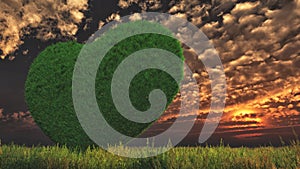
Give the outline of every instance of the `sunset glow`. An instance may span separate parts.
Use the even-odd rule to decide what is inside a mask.
[[[242,110],[239,110],[233,113],[232,116],[231,121],[238,121],[245,122],[249,122],[250,124],[245,123],[247,124],[241,125],[242,126],[260,126],[263,121],[260,117],[256,117],[258,116],[256,115],[254,110],[244,109],[240,109]]]

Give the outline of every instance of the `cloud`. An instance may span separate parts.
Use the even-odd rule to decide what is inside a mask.
[[[77,33],[78,28],[77,24],[79,24],[84,16],[82,11],[87,9],[88,0],[41,0],[35,1],[13,0],[2,0],[0,3],[0,19],[1,23],[0,28],[0,48],[2,52],[0,56],[2,58],[15,51],[22,42],[22,38],[24,34],[29,34],[32,32],[28,32],[28,28],[37,28],[37,38],[44,40],[51,39],[55,38],[58,33],[64,36],[73,36]]]
[[[279,119],[286,117],[285,121],[294,121],[288,124],[297,124],[295,119],[298,119],[299,108],[297,106],[300,102],[295,100],[294,96],[290,95],[289,90],[299,91],[300,59],[300,0],[287,0],[283,1],[277,0],[272,1],[268,0],[246,2],[233,0],[205,2],[193,0],[184,0],[182,1],[172,1],[167,12],[181,17],[186,18],[201,29],[213,43],[223,63],[225,69],[227,84],[227,92],[225,114],[231,115],[236,111],[245,107],[258,110],[263,121],[270,127],[277,123],[280,125],[289,125],[283,123]],[[205,49],[198,57],[193,50],[186,47],[184,53],[187,63],[194,72],[193,77],[195,77],[199,84],[200,94],[200,112],[191,112],[191,114],[207,112],[211,99],[218,99],[211,97],[211,84],[208,78],[207,72],[201,62],[201,58],[209,61],[212,49]],[[272,119],[273,115],[277,114],[275,110],[279,110],[278,105],[282,106],[284,110],[277,121],[275,118],[272,123],[267,119]],[[163,119],[171,121],[177,116],[167,112]],[[142,6],[140,1],[136,1],[133,3]],[[165,24],[172,25],[172,19]],[[228,122],[227,115],[224,115],[224,120]],[[178,32],[186,30],[182,27]],[[277,105],[271,110],[268,108]],[[217,73],[219,70],[213,70]],[[179,100],[173,102],[179,102]]]
[[[21,124],[20,128],[32,128],[36,127],[36,125],[32,117],[28,111],[26,112],[19,112],[11,113],[7,114],[3,113],[3,109],[0,109],[0,123],[3,124],[9,124],[17,122],[21,122]]]
[[[300,61],[299,56],[299,29],[300,23],[299,18],[299,1],[293,1],[289,0],[285,1],[262,1],[240,2],[232,0],[222,1],[204,2],[192,0],[186,0],[177,2],[171,1],[168,12],[175,15],[186,18],[199,27],[212,41],[224,65],[228,87],[227,104],[230,105],[248,102],[263,95],[272,93],[274,86],[284,89],[285,87],[297,84],[297,78],[299,75],[299,66]],[[206,108],[209,106],[211,95],[211,88],[207,73],[201,61],[204,58],[208,60],[212,49],[207,49],[198,57],[193,50],[188,48],[185,50],[186,62],[194,72],[194,75],[199,83],[201,107]],[[136,1],[133,3],[143,6],[141,1]],[[164,24],[172,25],[172,20]],[[186,31],[182,27],[178,32]]]

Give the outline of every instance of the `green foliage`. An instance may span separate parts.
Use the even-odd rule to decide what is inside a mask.
[[[94,144],[85,133],[80,125],[73,107],[72,96],[72,78],[75,62],[84,45],[73,42],[67,42],[65,43],[60,43],[47,47],[34,61],[31,67],[26,81],[25,94],[27,103],[30,111],[35,121],[48,136],[54,141],[60,144],[74,147],[78,146],[83,148]],[[121,62],[129,55],[137,51],[148,48],[157,48],[170,51],[183,60],[183,54],[180,42],[168,36],[149,33],[132,36],[123,40],[117,44],[106,54],[99,67],[96,79],[96,94],[98,105],[105,118],[112,127],[124,134],[130,136],[137,136],[153,123],[140,124],[130,121],[119,114],[114,105],[111,94],[111,82],[113,73]],[[135,76],[130,85],[130,98],[132,103],[138,110],[143,111],[147,110],[150,106],[148,96],[151,91],[157,88],[163,90],[167,97],[168,104],[170,104],[177,92],[179,88],[175,80],[168,74],[160,70],[152,69],[148,69]],[[88,47],[110,44],[112,39],[116,37],[119,33],[116,29],[90,44]],[[146,23],[146,25],[156,27],[170,34],[166,29],[153,23]],[[122,31],[131,29],[129,24],[125,24],[121,27]],[[145,25],[140,22],[136,22],[135,26]],[[182,63],[179,68],[184,68]]]
[[[143,34],[130,37],[113,47],[100,64],[96,80],[97,87],[96,88],[97,99],[99,107],[106,118],[107,122],[117,130],[129,136],[136,136],[147,127],[152,123],[136,123],[127,119],[119,114],[115,107],[110,93],[111,91],[111,82],[114,72],[119,64],[128,56],[136,51],[149,48],[158,48],[170,51],[183,59],[182,50],[179,43],[170,37],[154,34]],[[150,92],[154,89],[160,89],[166,93],[168,105],[172,102],[173,98],[177,93],[179,88],[176,82],[170,75],[163,71],[155,69],[148,69],[141,72],[135,76],[131,83],[129,90],[131,102],[136,109],[144,112],[150,108],[150,104],[148,98]],[[106,106],[101,106],[105,104]]]
[[[35,121],[45,134],[49,136],[54,141],[62,144],[84,146],[84,144],[93,144],[80,126],[73,108],[72,97],[72,80],[73,68],[77,57],[83,45],[73,42],[68,42],[66,43],[58,43],[47,48],[36,58],[31,66],[26,82],[25,93],[26,100],[32,115]]]
[[[140,159],[126,158],[114,155],[111,154],[99,148],[89,148],[84,151],[77,151],[71,150],[65,147],[60,147],[56,146],[52,147],[34,147],[30,148],[11,145],[12,146],[4,146],[0,147],[0,169],[30,169],[34,168],[45,169],[80,169],[94,169],[99,168],[103,169],[126,168],[131,169],[140,168],[149,169],[153,168],[184,169],[199,169],[203,168],[208,169],[269,169],[275,168],[282,169],[296,169],[300,167],[300,146],[295,144],[296,145],[276,148],[272,147],[250,148],[233,148],[221,146],[219,147],[183,147],[175,148],[165,153],[155,157]],[[142,148],[130,149],[125,148],[122,150],[130,153],[128,154],[142,151]]]

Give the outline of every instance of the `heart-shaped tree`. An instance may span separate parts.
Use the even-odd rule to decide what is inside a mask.
[[[77,118],[74,108],[72,97],[72,80],[74,68],[77,58],[84,45],[74,42],[66,42],[62,43],[58,43],[48,47],[36,58],[31,66],[26,82],[25,93],[27,103],[30,111],[35,121],[44,132],[47,135],[56,143],[73,147],[85,147],[95,144],[87,135],[82,128]],[[179,57],[182,61],[182,65],[178,65],[182,71],[181,77],[183,74],[183,60],[184,62],[183,52],[179,41],[169,36],[151,33],[145,33],[129,37],[114,45],[105,56],[100,65],[97,74],[95,87],[97,102],[100,109],[107,122],[116,130],[128,136],[136,137],[140,134],[154,122],[146,123],[139,123],[131,121],[122,116],[117,110],[112,99],[111,88],[112,77],[119,64],[131,54],[142,49],[156,48],[168,51]],[[175,95],[178,93],[179,87],[176,81],[167,73],[161,70],[155,69],[148,69],[137,74],[131,82],[129,90],[131,103],[137,110],[146,111],[151,106],[148,99],[149,93],[155,89],[160,89],[165,93],[167,100],[167,106],[171,103]],[[136,21],[133,26],[138,27],[142,25],[159,27],[166,32],[169,32],[162,26],[148,22]],[[127,23],[114,29],[130,29],[129,24]],[[109,39],[119,35],[112,32],[111,37],[107,36],[105,40],[109,44]],[[104,41],[100,38],[92,43],[96,43],[100,40]]]

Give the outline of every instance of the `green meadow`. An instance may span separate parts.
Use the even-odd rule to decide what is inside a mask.
[[[50,146],[46,147],[42,146],[38,147],[29,147],[13,145],[2,145],[0,148],[0,169],[78,169],[112,169],[117,168],[140,169],[164,168],[177,169],[197,169],[201,168],[208,169],[257,169],[261,168],[266,169],[273,169],[277,168],[284,169],[295,169],[300,168],[300,146],[299,142],[293,142],[291,146],[275,147],[245,148],[247,147],[233,148],[227,146],[209,147],[211,146],[201,147],[176,147],[165,153],[158,156],[146,158],[127,158],[114,155],[99,148],[89,148],[83,151],[68,148],[64,146]],[[123,147],[120,149],[129,153],[134,153],[138,150],[143,150],[138,148],[134,149],[130,149]]]

